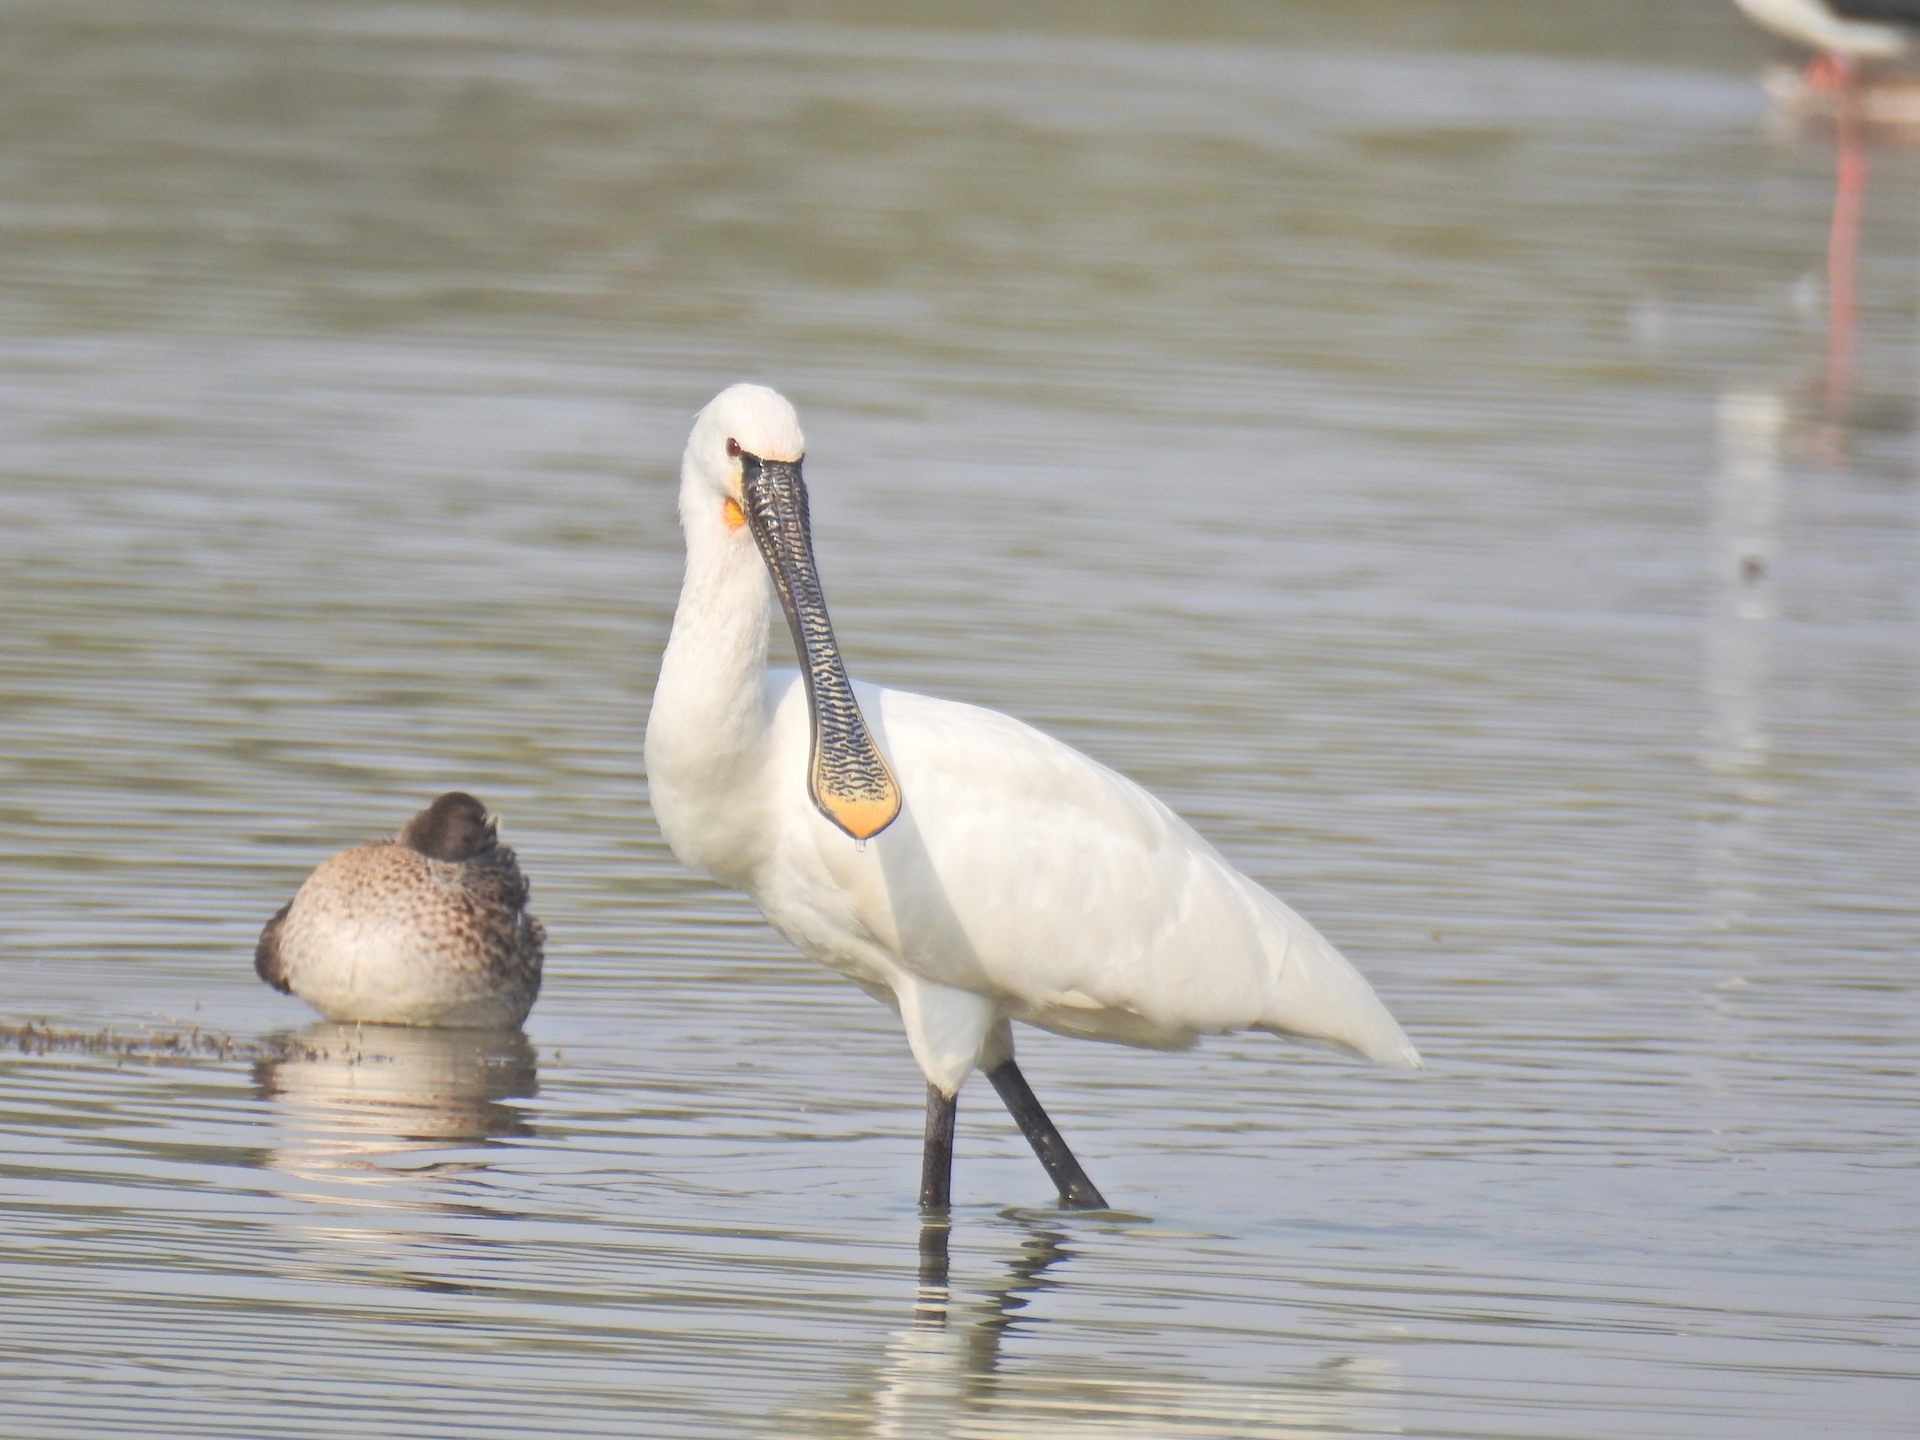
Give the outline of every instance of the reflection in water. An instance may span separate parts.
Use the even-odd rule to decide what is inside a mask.
[[[1771,623],[1777,616],[1774,579],[1783,493],[1780,461],[1787,407],[1776,393],[1732,391],[1722,395],[1718,410],[1718,464],[1711,481],[1708,547],[1712,586],[1706,646],[1705,685],[1709,717],[1703,763],[1718,780],[1708,835],[1704,878],[1712,932],[1736,930],[1752,906],[1752,859],[1774,791],[1765,773],[1770,746],[1764,711]]]
[[[283,1122],[284,1139],[269,1162],[278,1171],[313,1178],[344,1179],[343,1173],[377,1176],[397,1167],[376,1163],[382,1158],[464,1148],[496,1137],[530,1135],[531,1129],[518,1108],[500,1102],[536,1094],[538,1057],[522,1031],[437,1030],[424,1028],[320,1023],[299,1031],[300,1052],[258,1064],[254,1079]]]
[[[1033,1225],[1000,1281],[974,1303],[954,1305],[949,1280],[949,1223],[937,1218],[921,1227],[919,1288],[912,1324],[890,1335],[876,1377],[837,1406],[799,1412],[823,1434],[880,1437],[976,1437],[980,1440],[1038,1440],[1042,1437],[1166,1437],[1232,1434],[1239,1440],[1398,1431],[1381,1397],[1394,1387],[1391,1366],[1375,1358],[1331,1357],[1289,1383],[1249,1386],[1150,1373],[1139,1365],[1039,1349],[1013,1358],[1005,1353],[1007,1342],[1045,1322],[1022,1315],[1034,1296],[1063,1284],[1057,1268],[1075,1254],[1066,1231],[1044,1223]]]
[[[919,1273],[915,1315],[916,1323],[939,1328],[945,1326],[950,1298],[950,1253],[951,1219],[946,1214],[923,1219],[919,1234]]]
[[[1036,1228],[1022,1246],[1022,1254],[1010,1265],[1007,1283],[989,1292],[989,1304],[968,1330],[969,1376],[990,1375],[997,1365],[1000,1339],[1017,1311],[1027,1306],[1026,1293],[1053,1287],[1058,1282],[1044,1277],[1046,1271],[1057,1262],[1070,1256],[1064,1233],[1052,1228]],[[915,1324],[922,1328],[945,1329],[950,1311],[950,1218],[934,1217],[923,1220],[919,1237],[920,1273],[915,1309]]]

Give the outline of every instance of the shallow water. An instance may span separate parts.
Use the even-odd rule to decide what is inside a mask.
[[[0,1381],[8,1436],[1713,1436],[1902,1436],[1920,1409],[1920,1023],[1913,986],[1920,817],[1920,515],[1912,428],[1920,151],[1876,142],[1862,268],[1862,338],[1850,424],[1826,424],[1818,391],[1831,137],[1771,127],[1753,78],[1769,49],[1725,4],[1162,6],[979,9],[939,27],[855,2],[713,18],[692,7],[22,2],[0,20],[0,756],[0,1022],[233,1036],[231,1054],[0,1052]],[[1008,709],[1148,783],[1359,962],[1429,1059],[1408,1077],[1252,1036],[1165,1056],[1023,1035],[1027,1072],[1121,1215],[1066,1215],[983,1085],[963,1097],[948,1289],[920,1287],[917,1074],[888,1013],[790,954],[741,900],[683,875],[647,816],[640,735],[679,576],[672,479],[690,411],[740,377],[778,383],[803,407],[822,571],[856,674]],[[522,1038],[336,1030],[253,980],[252,938],[309,867],[457,784],[501,811],[552,934],[547,989]]]

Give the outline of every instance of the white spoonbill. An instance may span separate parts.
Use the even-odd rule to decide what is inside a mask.
[[[983,708],[850,682],[838,651],[814,565],[798,415],[776,391],[744,383],[723,391],[697,416],[683,458],[679,505],[689,558],[648,724],[645,750],[652,805],[671,849],[690,868],[745,891],[791,943],[897,1009],[928,1087],[920,1204],[931,1211],[948,1208],[956,1096],[973,1068],[985,1070],[1071,1209],[1106,1206],[1020,1074],[1009,1022],[1016,1019],[1061,1034],[1153,1048],[1187,1048],[1202,1034],[1258,1029],[1332,1043],[1389,1066],[1418,1067],[1418,1053],[1360,974],[1301,917],[1236,870],[1182,820],[1139,786],[1025,724]],[[777,593],[795,639],[801,670],[767,670],[768,632]]]

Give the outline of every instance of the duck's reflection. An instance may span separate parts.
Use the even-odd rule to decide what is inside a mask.
[[[356,1174],[373,1176],[434,1167],[430,1157],[439,1151],[465,1151],[496,1138],[528,1135],[532,1130],[519,1108],[503,1102],[535,1095],[538,1057],[522,1031],[441,1030],[409,1027],[320,1023],[286,1037],[285,1055],[256,1064],[254,1080],[281,1120],[282,1138],[269,1163],[285,1173],[337,1180]],[[450,1168],[471,1169],[475,1163],[466,1159]]]
[[[975,1440],[1025,1440],[1227,1434],[1247,1440],[1292,1439],[1394,1430],[1389,1404],[1396,1373],[1386,1360],[1349,1356],[1331,1357],[1285,1378],[1242,1384],[1155,1373],[1156,1365],[1114,1361],[1065,1343],[1016,1349],[1020,1337],[1037,1338],[1044,1323],[1021,1314],[1039,1294],[1062,1285],[1075,1252],[1071,1230],[1043,1222],[1031,1224],[1000,1279],[976,1300],[958,1301],[951,1285],[948,1223],[943,1220],[924,1223],[919,1236],[919,1286],[911,1324],[890,1336],[875,1375],[841,1402],[805,1414],[823,1433],[918,1440],[965,1436]]]

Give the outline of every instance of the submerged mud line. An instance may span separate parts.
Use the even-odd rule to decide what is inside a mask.
[[[236,1039],[229,1034],[205,1031],[197,1026],[126,1033],[110,1025],[97,1030],[64,1029],[44,1022],[28,1021],[20,1024],[0,1022],[0,1049],[31,1056],[66,1054],[112,1055],[118,1058],[157,1061],[206,1058],[221,1059],[272,1060],[291,1058],[317,1060],[330,1058],[332,1052],[289,1037],[271,1037],[257,1041]]]

